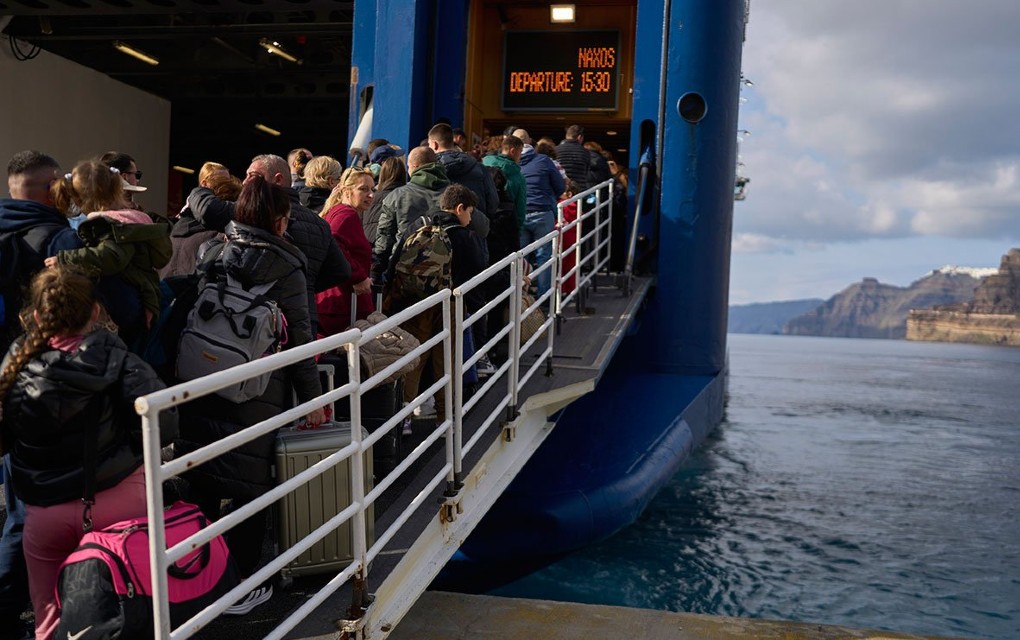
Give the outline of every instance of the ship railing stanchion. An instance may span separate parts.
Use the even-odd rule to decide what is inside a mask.
[[[606,274],[611,275],[613,272],[613,203],[616,202],[616,181],[612,180],[609,184],[609,225],[607,228],[606,236],[609,240],[609,250],[607,254],[606,267]],[[613,282],[611,280],[607,282]]]
[[[551,273],[550,277],[550,281],[555,292],[559,292],[560,282],[560,277],[559,270],[560,262],[556,257],[555,246],[556,242],[560,235],[559,231],[552,239],[554,247],[550,268]],[[546,376],[552,376],[554,372],[553,367],[554,327],[554,323],[550,323],[547,333],[548,349],[549,354],[546,360]]]
[[[557,204],[557,225],[556,223],[557,234],[553,244],[553,256],[560,268],[556,272],[556,279],[550,279],[555,286],[554,293],[554,311],[556,330],[559,333],[562,329],[563,319],[562,301],[563,297],[562,292],[562,280],[563,246],[564,204],[561,202]]]
[[[584,284],[582,280],[583,271],[582,258],[582,249],[587,239],[583,234],[585,213],[584,210],[584,204],[585,198],[580,198],[576,201],[578,212],[575,221],[575,241],[573,249],[574,253],[574,263],[572,268],[575,285],[574,293],[575,297],[575,310],[578,315],[583,315],[584,309]]]
[[[364,459],[365,454],[362,442],[362,425],[360,349],[359,342],[355,341],[347,345],[348,367],[348,380],[355,388],[349,399],[351,418],[351,438],[358,450],[350,457],[352,502],[360,506],[353,515],[352,528],[353,557],[359,561],[360,568],[353,578],[351,606],[348,619],[357,620],[363,616],[368,604],[368,589],[367,577],[369,564],[367,556],[368,548],[364,482],[366,466]]]
[[[452,392],[447,391],[447,420],[452,416],[452,438],[448,438],[451,442],[448,446],[448,454],[452,454],[454,477],[453,491],[458,491],[463,485],[462,437],[464,356],[464,295],[458,291],[445,304],[453,303],[454,313],[454,322],[451,328],[453,345],[452,368],[448,364],[446,370],[451,372],[452,378]],[[451,314],[445,313],[447,320]]]
[[[591,275],[592,290],[597,292],[597,273],[599,269],[599,260],[601,249],[603,204],[602,193],[602,188],[600,187],[595,192],[596,205],[594,219],[594,241],[593,243],[595,254],[594,253],[595,264],[591,270]]]
[[[507,421],[511,422],[517,417],[519,409],[519,397],[518,382],[520,375],[520,358],[521,354],[520,341],[520,319],[523,282],[522,271],[523,254],[519,251],[516,258],[510,265],[510,281],[513,293],[509,298],[508,318],[511,328],[509,336],[508,352],[511,363],[508,376],[509,398],[507,409]]]
[[[149,544],[151,583],[151,590],[153,605],[153,629],[155,638],[165,639],[170,637],[171,629],[169,605],[165,524],[163,516],[164,503],[162,490],[163,474],[161,459],[159,412],[150,410],[142,415],[143,452],[147,516],[149,524],[148,540]]]

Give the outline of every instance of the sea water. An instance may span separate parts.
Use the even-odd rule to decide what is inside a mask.
[[[504,595],[769,619],[784,619],[931,634],[1005,640],[1020,639],[1020,349],[968,345],[776,336],[730,335],[729,346],[730,379],[726,419],[635,523],[605,542],[570,555],[554,565],[494,593]]]

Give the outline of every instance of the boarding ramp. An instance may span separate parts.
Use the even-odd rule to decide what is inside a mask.
[[[313,638],[386,638],[554,427],[551,417],[570,402],[593,390],[651,287],[650,278],[630,278],[627,296],[616,278],[602,272],[609,260],[612,181],[574,196],[579,203],[577,220],[566,221],[560,205],[558,229],[496,263],[454,291],[444,290],[364,331],[351,330],[139,398],[135,405],[142,419],[150,540],[155,637],[161,638],[218,637]],[[163,524],[163,483],[248,441],[295,423],[312,409],[349,398],[352,428],[351,443],[181,543],[167,549]],[[350,467],[350,504],[291,548],[268,560],[262,568],[214,604],[176,628],[171,628],[167,591],[167,566],[345,460]],[[160,462],[159,413],[260,374],[324,353],[347,355],[347,383],[213,444],[166,463]],[[354,559],[335,575],[299,579],[296,584],[244,618],[221,618],[222,612],[340,526],[350,527]],[[412,359],[439,345],[443,351],[445,373],[366,438],[361,435],[361,398]],[[362,381],[359,353],[363,345],[418,314],[439,307],[443,329],[400,361]],[[364,481],[373,446],[393,430],[399,433],[406,419],[434,393],[445,393],[448,416],[441,424],[416,424],[409,452],[394,468],[367,487]],[[464,386],[464,372],[501,343],[505,344],[508,357],[472,394]],[[486,314],[505,313],[506,322],[465,360],[464,334]],[[552,287],[526,307],[521,296],[528,261],[547,247],[552,255],[529,273],[533,281],[548,271]],[[477,287],[486,287],[489,303],[471,315],[465,309],[465,296]],[[523,326],[530,325],[535,331],[522,339]]]

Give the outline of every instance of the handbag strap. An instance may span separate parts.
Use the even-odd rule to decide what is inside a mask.
[[[95,413],[94,409],[98,406],[104,397],[103,393],[96,393],[89,400],[82,412],[86,420],[87,425],[85,429],[83,447],[83,495],[82,499],[83,507],[82,525],[84,533],[90,533],[93,529],[93,524],[91,512],[95,503],[96,483],[96,474],[98,463],[98,433],[99,429],[98,420],[89,419]]]

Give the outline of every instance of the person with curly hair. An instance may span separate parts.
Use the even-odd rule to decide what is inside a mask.
[[[89,517],[93,528],[100,529],[126,519],[146,516],[146,503],[141,442],[141,419],[134,411],[135,399],[165,387],[150,366],[130,352],[118,336],[96,325],[100,312],[92,279],[74,267],[58,266],[41,271],[32,281],[21,318],[26,334],[12,345],[0,369],[0,399],[2,406],[0,437],[10,456],[14,491],[26,506],[23,544],[38,639],[50,640],[60,618],[55,593],[60,565],[78,545]],[[163,412],[160,423],[162,445],[169,444],[177,434],[177,410]],[[95,487],[94,503],[83,508],[85,486]],[[92,451],[88,464],[84,459],[87,449]]]

